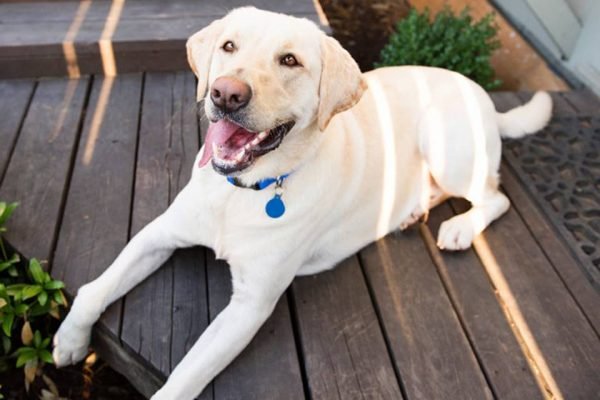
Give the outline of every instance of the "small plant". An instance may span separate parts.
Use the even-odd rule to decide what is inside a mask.
[[[50,348],[51,338],[56,329],[57,321],[60,317],[60,308],[66,306],[66,299],[61,289],[65,286],[62,282],[52,279],[48,273],[44,271],[38,260],[32,259],[27,263],[22,260],[17,253],[11,249],[3,242],[2,235],[6,232],[5,223],[16,208],[16,203],[8,204],[0,201],[0,337],[1,341],[0,350],[0,373],[12,368],[24,368],[26,388],[33,381],[43,365],[53,363]]]
[[[407,17],[397,23],[396,30],[391,36],[389,42],[382,50],[380,56],[380,62],[375,64],[376,67],[399,65],[419,65],[439,67],[449,69],[460,73],[472,79],[488,90],[496,88],[502,84],[500,80],[494,78],[494,71],[490,64],[490,58],[493,51],[500,47],[500,43],[496,36],[497,28],[493,21],[493,14],[488,14],[478,21],[474,22],[467,7],[458,15],[454,15],[447,5],[431,22],[428,8],[421,13],[412,9]]]

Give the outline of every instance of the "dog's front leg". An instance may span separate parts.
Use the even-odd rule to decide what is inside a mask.
[[[242,268],[232,267],[233,292],[230,302],[208,327],[183,359],[176,367],[163,387],[153,396],[151,400],[191,400],[201,393],[205,386],[245,348],[272,312],[279,298],[292,281],[298,266],[287,258],[286,263],[273,263],[270,268],[256,265],[247,265]]]
[[[78,362],[86,355],[90,339],[92,327],[106,307],[129,291],[163,264],[177,247],[189,246],[195,244],[181,235],[177,230],[183,217],[178,210],[171,208],[140,231],[127,245],[108,269],[95,280],[85,285],[80,288],[69,313],[61,325],[54,338],[53,358],[57,366],[62,366]]]

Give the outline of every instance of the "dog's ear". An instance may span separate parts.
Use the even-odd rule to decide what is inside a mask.
[[[188,63],[198,80],[197,93],[197,101],[201,101],[206,92],[207,88],[209,70],[213,53],[215,48],[217,38],[218,38],[223,30],[224,24],[223,18],[213,22],[209,25],[193,35],[187,40],[186,45]]]
[[[330,37],[323,35],[321,42],[322,64],[322,70],[320,79],[318,116],[317,117],[319,129],[323,132],[333,116],[354,106],[360,99],[367,85],[362,77],[361,72],[357,64],[347,51],[340,45],[338,41]]]

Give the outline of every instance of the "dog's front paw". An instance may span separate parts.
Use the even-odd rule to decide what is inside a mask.
[[[474,228],[469,217],[463,214],[464,215],[458,215],[442,223],[439,230],[437,244],[440,249],[453,251],[464,250],[470,247],[474,238]]]
[[[56,366],[60,367],[76,363],[84,358],[87,353],[91,335],[91,327],[87,327],[76,324],[72,316],[68,315],[64,322],[62,323],[54,337],[53,359]]]

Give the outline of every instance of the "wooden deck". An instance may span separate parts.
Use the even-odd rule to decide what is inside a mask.
[[[234,8],[249,5],[311,19],[318,23],[319,19],[312,0],[168,0],[77,1],[69,0],[56,0],[41,2],[25,1],[0,2],[0,78],[51,76],[66,76],[77,77],[81,74],[104,73],[108,74],[144,71],[174,71],[188,68],[185,50],[185,43],[188,37]]]
[[[600,294],[582,268],[582,262],[515,174],[513,166],[503,163],[503,187],[514,207],[477,239],[473,249],[458,254],[440,253],[433,244],[440,221],[465,208],[464,202],[453,201],[434,209],[426,225],[419,225],[368,246],[330,272],[296,279],[249,347],[204,392],[201,399],[540,399],[545,398],[600,399]],[[26,256],[46,259],[54,277],[64,280],[70,293],[102,272],[135,233],[164,209],[187,181],[205,126],[196,109],[194,76],[187,72],[125,74],[113,79],[95,76],[80,79],[0,80],[0,200],[21,202],[9,227],[9,241]],[[100,356],[125,375],[143,394],[151,395],[211,321],[227,303],[231,291],[228,268],[204,247],[178,251],[165,266],[107,311],[95,328],[94,345]],[[556,118],[598,115],[597,100],[574,93],[555,94]],[[499,108],[506,109],[522,101],[515,93],[494,94]]]

